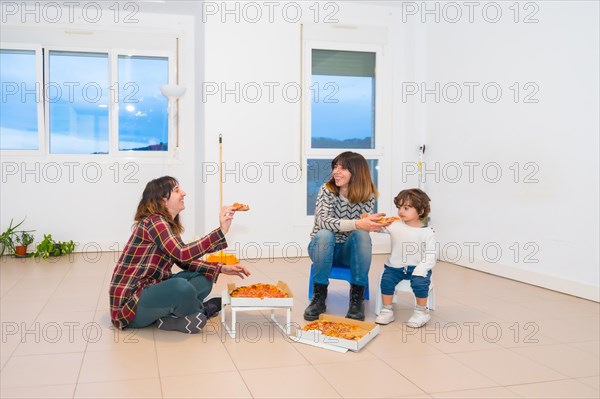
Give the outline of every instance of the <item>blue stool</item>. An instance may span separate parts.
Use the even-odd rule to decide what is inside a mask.
[[[351,270],[349,266],[334,264],[333,263],[329,278],[332,279],[344,280],[351,284]],[[313,294],[313,284],[312,273],[314,265],[315,264],[311,264],[311,270],[309,282],[308,299],[312,300]],[[369,284],[367,278],[367,283],[365,287],[365,299],[369,301]]]

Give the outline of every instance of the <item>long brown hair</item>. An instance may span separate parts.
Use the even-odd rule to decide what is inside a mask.
[[[162,215],[168,222],[175,234],[181,234],[184,230],[178,214],[174,219],[164,204],[164,200],[170,198],[173,188],[178,185],[178,181],[174,178],[170,176],[164,176],[148,182],[143,192],[142,197],[138,205],[134,220],[138,223],[146,217],[157,214]]]
[[[379,195],[377,189],[372,181],[368,164],[364,157],[360,154],[348,151],[340,154],[332,160],[331,166],[332,170],[339,164],[350,172],[351,176],[348,187],[348,200],[352,203],[364,202],[369,200],[372,195],[376,197]],[[338,197],[341,190],[335,184],[333,176],[326,182],[326,187]]]

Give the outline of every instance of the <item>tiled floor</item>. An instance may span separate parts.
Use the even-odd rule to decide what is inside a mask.
[[[2,338],[1,347],[1,397],[91,397],[322,398],[400,398],[569,397],[600,397],[599,304],[441,262],[435,269],[437,307],[429,324],[423,329],[413,330],[402,325],[411,313],[412,299],[410,294],[403,293],[396,307],[397,322],[381,328],[381,333],[360,352],[343,354],[293,342],[268,323],[267,312],[247,312],[238,314],[241,335],[235,340],[224,334],[217,317],[197,336],[154,329],[116,331],[111,326],[108,311],[108,285],[115,260],[115,253],[60,258],[52,262],[3,258],[0,265]],[[308,304],[307,293],[309,263],[306,258],[294,263],[275,259],[248,264],[254,273],[248,282],[287,282],[295,293],[292,321],[303,325],[302,312]],[[347,283],[333,280],[330,286],[328,313],[344,315],[347,309]],[[384,255],[376,255],[373,260],[370,281],[378,281]],[[375,284],[371,284],[371,301],[367,301],[367,321],[374,321]],[[222,275],[213,293],[220,293],[227,282],[240,280]]]

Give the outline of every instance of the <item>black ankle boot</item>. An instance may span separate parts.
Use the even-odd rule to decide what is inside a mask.
[[[306,309],[304,313],[304,319],[308,321],[313,321],[318,319],[320,314],[324,313],[326,310],[326,305],[325,303],[327,295],[327,285],[314,283],[313,288],[313,297],[310,305]]]
[[[364,321],[365,317],[364,310],[364,297],[365,287],[357,285],[351,285],[350,293],[349,308],[346,318]]]

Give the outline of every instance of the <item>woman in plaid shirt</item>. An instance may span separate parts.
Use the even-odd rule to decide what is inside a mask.
[[[184,199],[186,193],[180,188],[177,180],[169,175],[151,181],[147,184],[136,212],[134,230],[114,270],[110,286],[111,318],[114,325],[121,329],[128,327],[139,328],[148,326],[156,322],[159,329],[196,333],[206,324],[208,313],[216,311],[204,308],[203,301],[210,292],[220,273],[242,277],[249,276],[250,272],[243,266],[209,262],[199,259],[205,254],[227,248],[225,236],[231,225],[234,212],[231,206],[224,206],[220,213],[220,226],[198,241],[186,245],[179,235],[184,231],[178,214],[185,208]],[[184,270],[174,275],[171,270],[174,263]]]

